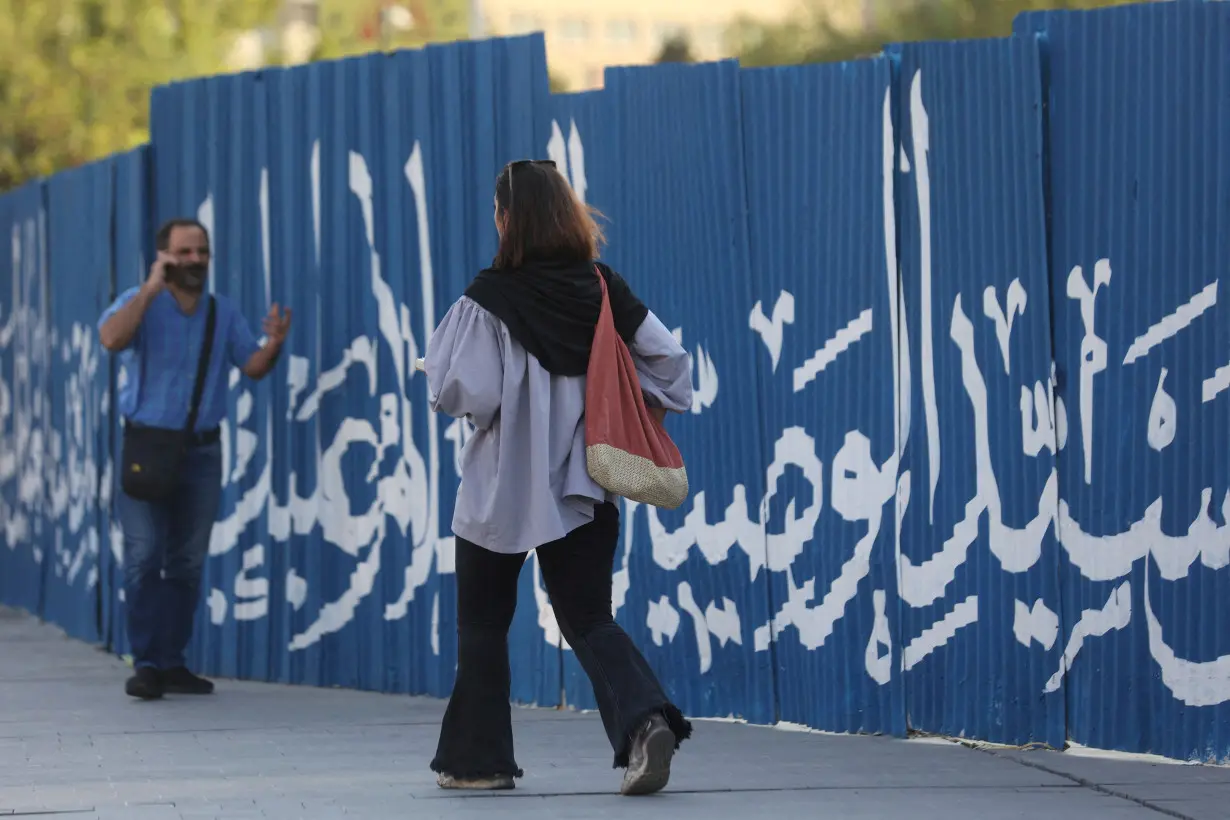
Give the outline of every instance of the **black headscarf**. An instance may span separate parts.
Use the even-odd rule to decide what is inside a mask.
[[[480,272],[467,289],[465,295],[502,321],[513,338],[551,374],[565,376],[577,376],[586,374],[596,325],[600,312],[602,291],[594,269],[600,271],[606,283],[616,330],[625,343],[630,343],[648,314],[648,308],[638,299],[620,276],[604,264],[531,260],[519,269],[487,269]]]

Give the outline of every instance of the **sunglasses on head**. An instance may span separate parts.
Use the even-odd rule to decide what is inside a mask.
[[[521,167],[534,165],[552,168],[556,168],[556,163],[552,160],[545,160],[523,159],[510,162],[506,166],[507,172]]]

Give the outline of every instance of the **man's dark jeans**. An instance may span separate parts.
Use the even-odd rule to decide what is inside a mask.
[[[208,554],[211,532],[220,506],[222,469],[220,442],[190,448],[176,490],[166,502],[152,503],[133,499],[118,488],[116,509],[123,535],[127,628],[134,666],[167,669],[185,666],[185,651],[192,635],[204,563]]]

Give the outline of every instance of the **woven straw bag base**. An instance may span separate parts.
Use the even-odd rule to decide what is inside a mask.
[[[669,468],[657,466],[652,460],[632,454],[606,444],[593,444],[586,448],[587,468],[590,475],[599,485],[610,492],[633,501],[669,510],[677,509],[687,497],[689,489],[686,467]]]

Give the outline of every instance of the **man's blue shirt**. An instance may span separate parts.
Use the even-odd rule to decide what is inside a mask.
[[[203,295],[198,307],[192,315],[185,314],[171,294],[164,290],[151,302],[132,341],[118,356],[125,373],[118,399],[118,410],[123,418],[143,425],[179,429],[186,423],[206,325],[207,296]],[[204,431],[218,427],[226,415],[230,367],[242,368],[260,347],[249,325],[232,301],[217,295],[215,335],[195,430]],[[134,287],[121,295],[99,320],[98,328],[139,293],[139,288]]]

